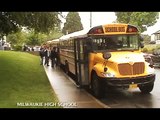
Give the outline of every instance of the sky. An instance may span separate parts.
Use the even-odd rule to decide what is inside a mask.
[[[85,29],[87,29],[91,27],[89,26],[93,27],[99,25],[110,23],[111,23],[116,20],[117,17],[116,17],[114,12],[79,12],[79,13],[84,30]],[[157,23],[153,26],[147,28],[147,32],[146,30],[143,34],[147,34],[150,35],[155,32],[159,30],[160,30],[160,19],[158,19]],[[68,12],[64,12],[62,13],[65,17],[66,16]],[[92,20],[90,20],[90,13],[92,17]],[[65,20],[62,20],[62,22],[65,22]],[[89,22],[92,21],[91,23]],[[63,28],[63,25],[62,26]]]

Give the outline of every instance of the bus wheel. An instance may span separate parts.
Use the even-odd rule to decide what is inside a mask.
[[[68,74],[69,74],[69,66],[67,61],[65,61],[65,73]]]
[[[97,73],[93,74],[92,79],[91,85],[91,89],[93,93],[94,96],[98,98],[102,98],[103,96],[103,94],[101,82],[99,79],[99,77],[95,74]]]
[[[153,90],[154,84],[155,83],[151,83],[143,86],[139,86],[139,90],[140,89],[142,93],[149,93]]]

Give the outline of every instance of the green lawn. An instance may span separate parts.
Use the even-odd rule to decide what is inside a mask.
[[[0,51],[0,108],[57,108],[57,106],[53,103],[55,103],[59,102],[50,84],[45,72],[44,68],[40,64],[40,57],[27,53],[23,52],[7,51]],[[49,107],[45,106],[45,104],[49,104]]]

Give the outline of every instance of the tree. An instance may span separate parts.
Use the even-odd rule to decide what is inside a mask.
[[[83,30],[83,26],[81,22],[81,19],[78,12],[70,12],[67,14],[66,21],[64,24],[64,28],[63,26],[62,32],[63,34],[67,34],[75,32],[81,30]]]
[[[4,37],[3,36],[8,34],[12,32],[13,31],[18,31],[18,27],[14,22],[13,20],[9,19],[9,16],[7,12],[0,12],[0,27],[1,25],[0,30],[0,38]]]
[[[151,36],[147,35],[143,35],[142,33],[143,40],[144,38],[144,43],[145,45],[150,43],[151,39]]]
[[[64,34],[58,30],[57,32],[57,30],[53,30],[52,32],[51,30],[49,34],[47,34],[47,37],[44,42],[48,42],[47,41],[56,39],[62,36]]]
[[[39,33],[34,32],[36,31],[31,31],[28,35],[26,43],[28,45],[40,45],[47,42],[48,40],[52,40],[60,37],[61,35],[62,37],[62,33],[59,32],[55,30],[54,31],[50,31],[50,33],[49,34]]]
[[[48,40],[52,40],[58,38],[63,35],[58,29],[57,29],[50,31],[50,33],[49,34],[38,32],[40,33],[38,33],[33,30],[28,31],[22,30],[15,33],[14,33],[7,35],[7,42],[9,42],[13,45],[12,46],[16,45],[20,45],[22,46],[24,44],[31,45],[35,46],[33,45],[40,45],[47,42]]]
[[[27,33],[21,31],[17,31],[16,33],[9,34],[7,37],[7,42],[9,42],[13,45],[21,45],[27,41]]]
[[[61,22],[61,21],[58,16],[61,13],[55,12],[30,12],[32,13],[27,13],[23,14],[23,25],[28,27],[29,28],[33,29],[32,28],[36,31],[35,32],[49,33],[52,29],[53,30],[57,27],[59,27],[59,25]]]
[[[141,33],[142,32],[143,32],[147,30],[147,27],[153,26],[157,21],[157,20],[159,17],[159,13],[157,12],[116,12],[117,19],[116,21],[120,23],[123,23],[132,24],[138,27]]]
[[[59,12],[0,12],[0,36],[8,35],[10,33],[16,32],[23,27],[27,27],[29,29],[34,29],[36,33],[37,32],[49,33],[50,30],[54,30],[56,26],[57,28],[61,22],[58,16],[62,14]]]

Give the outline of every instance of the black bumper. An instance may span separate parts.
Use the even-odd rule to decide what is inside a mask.
[[[137,84],[139,86],[152,83],[155,81],[155,74],[150,75],[141,77],[127,78],[103,78],[103,80],[107,85],[115,87],[129,87],[129,85],[133,84]]]

